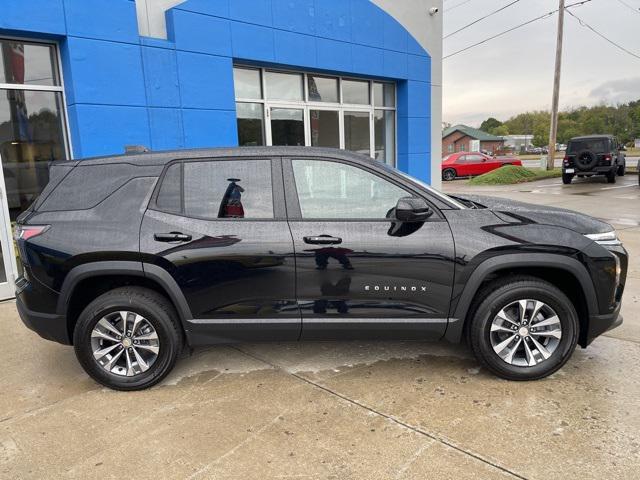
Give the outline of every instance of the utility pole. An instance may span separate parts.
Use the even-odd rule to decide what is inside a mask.
[[[547,161],[547,170],[551,170],[554,168],[556,148],[556,143],[558,123],[559,95],[562,57],[563,39],[565,4],[565,0],[559,0],[558,21],[556,55],[555,65],[554,84],[552,101],[551,120]]]

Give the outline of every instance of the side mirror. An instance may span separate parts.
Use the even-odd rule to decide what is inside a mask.
[[[396,220],[403,222],[423,222],[433,215],[433,212],[425,200],[421,198],[411,197],[405,197],[398,200],[395,210]]]

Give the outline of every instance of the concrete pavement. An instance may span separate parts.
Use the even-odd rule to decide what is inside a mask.
[[[80,369],[70,348],[44,341],[21,325],[12,302],[0,303],[0,323],[4,332],[0,343],[0,479],[73,478],[150,478],[238,479],[295,478],[373,479],[401,478],[486,479],[500,478],[557,479],[637,478],[640,467],[640,417],[637,406],[640,390],[640,217],[637,177],[625,177],[615,190],[605,190],[609,185],[593,178],[563,187],[557,179],[515,186],[469,188],[464,180],[445,184],[446,191],[470,191],[578,209],[615,223],[632,258],[623,306],[625,325],[596,340],[587,350],[578,349],[563,370],[542,381],[521,383],[499,380],[480,368],[465,347],[445,344],[341,342],[258,344],[205,348],[180,361],[173,373],[160,385],[145,392],[121,393],[98,387]]]

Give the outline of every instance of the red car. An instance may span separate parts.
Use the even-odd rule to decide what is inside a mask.
[[[446,181],[454,180],[456,177],[475,176],[483,174],[506,165],[513,165],[522,166],[521,160],[513,157],[492,157],[479,152],[458,152],[447,156],[443,158],[441,167],[442,171],[442,179]]]

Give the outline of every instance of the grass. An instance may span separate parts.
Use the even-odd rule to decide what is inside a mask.
[[[469,182],[470,185],[507,185],[535,181],[550,178],[560,177],[562,173],[560,168],[549,171],[540,169],[529,169],[518,166],[508,165],[479,176],[472,178]]]

